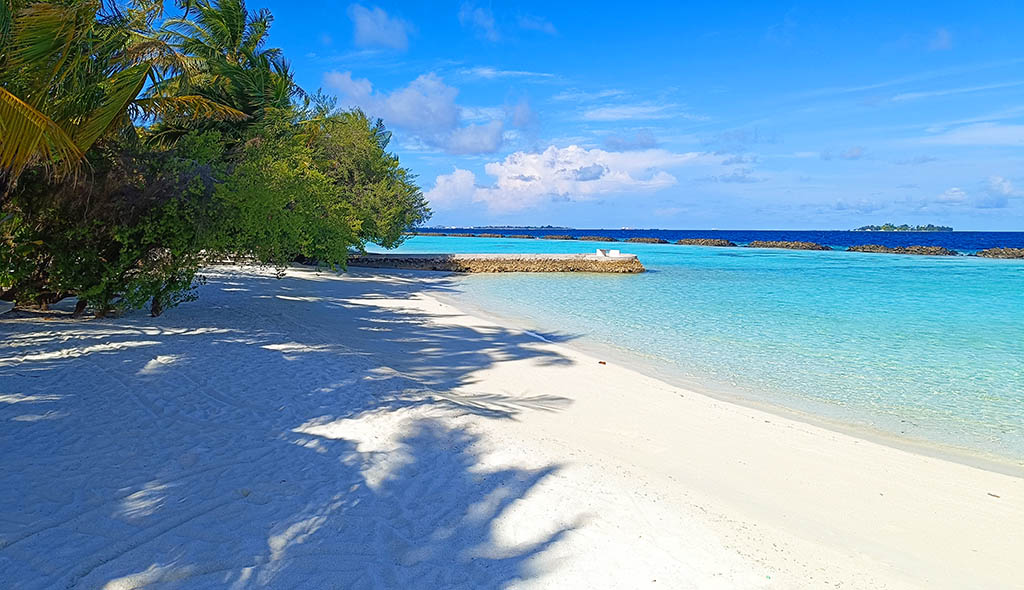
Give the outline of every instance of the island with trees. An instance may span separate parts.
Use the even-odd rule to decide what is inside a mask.
[[[851,231],[911,232],[952,232],[954,228],[946,226],[937,226],[932,224],[912,226],[906,224],[898,225],[887,223],[882,225],[869,225],[856,228]]]

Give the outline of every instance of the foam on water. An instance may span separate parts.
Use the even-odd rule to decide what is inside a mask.
[[[460,298],[475,306],[549,330],[575,335],[584,343],[615,348],[690,383],[904,437],[969,449],[1018,461],[1024,458],[1024,261],[828,252],[815,252],[636,244],[619,244],[626,251],[637,254],[650,272],[641,275],[529,274],[470,275],[459,280]],[[588,252],[601,244],[566,241],[427,237],[409,239],[400,252]]]

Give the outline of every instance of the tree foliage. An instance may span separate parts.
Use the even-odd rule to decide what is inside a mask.
[[[294,82],[280,50],[265,46],[272,19],[268,11],[249,12],[240,0],[182,2],[182,16],[168,19],[159,0],[135,0],[123,8],[78,0],[27,4],[18,0],[3,0],[0,26],[0,298],[43,306],[71,295],[100,315],[119,309],[149,306],[154,315],[193,297],[199,270],[211,260],[233,259],[281,267],[299,258],[342,267],[350,250],[371,241],[392,248],[407,229],[430,217],[415,179],[387,149],[391,134],[360,111],[337,111],[328,99],[306,95]]]

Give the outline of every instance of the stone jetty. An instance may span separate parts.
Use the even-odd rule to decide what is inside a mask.
[[[747,246],[751,248],[778,248],[800,250],[818,250],[824,251],[832,249],[827,246],[811,242],[797,241],[752,241]]]
[[[584,236],[579,236],[578,239],[582,241],[594,241],[611,242],[615,242],[619,241],[618,239],[613,237],[599,236],[586,235]]]
[[[713,246],[711,247],[735,247],[738,245],[733,242],[728,240],[722,239],[694,238],[689,239],[681,239],[674,243],[680,245]]]
[[[990,248],[978,251],[976,256],[990,258],[1017,259],[1024,259],[1024,248]]]
[[[634,243],[661,244],[668,244],[668,241],[660,238],[638,237],[633,237],[625,240],[625,242]]]
[[[847,250],[853,252],[886,253],[898,254],[919,255],[946,256],[957,256],[958,252],[943,247],[935,246],[919,246],[891,247],[874,244],[851,246]]]
[[[347,264],[354,267],[387,268],[475,273],[518,272],[584,272],[607,273],[640,273],[646,270],[635,255],[604,251],[595,253],[579,254],[367,254],[350,256]]]

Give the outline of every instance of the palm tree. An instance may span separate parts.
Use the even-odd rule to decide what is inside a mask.
[[[243,0],[221,0],[215,3],[199,0],[191,3],[184,17],[167,20],[160,35],[181,54],[195,58],[201,66],[198,75],[187,76],[185,72],[178,76],[168,78],[152,89],[153,95],[180,92],[190,89],[207,98],[232,107],[253,117],[261,117],[268,108],[286,109],[291,106],[293,99],[304,94],[294,82],[292,73],[279,48],[265,48],[267,37],[273,18],[268,10],[248,11]]]
[[[198,71],[196,61],[180,53],[154,32],[154,23],[163,16],[163,0],[133,0],[123,11],[115,5],[105,9],[98,0],[81,0],[65,4],[45,1],[26,5],[25,0],[2,0],[0,11],[0,195],[10,190],[28,165],[43,165],[57,178],[76,172],[87,150],[102,136],[116,133],[135,135],[134,119],[148,118],[173,120],[205,118],[240,120],[247,114],[199,94],[162,92],[143,96],[144,88],[160,85],[162,79],[169,76],[184,80]]]

